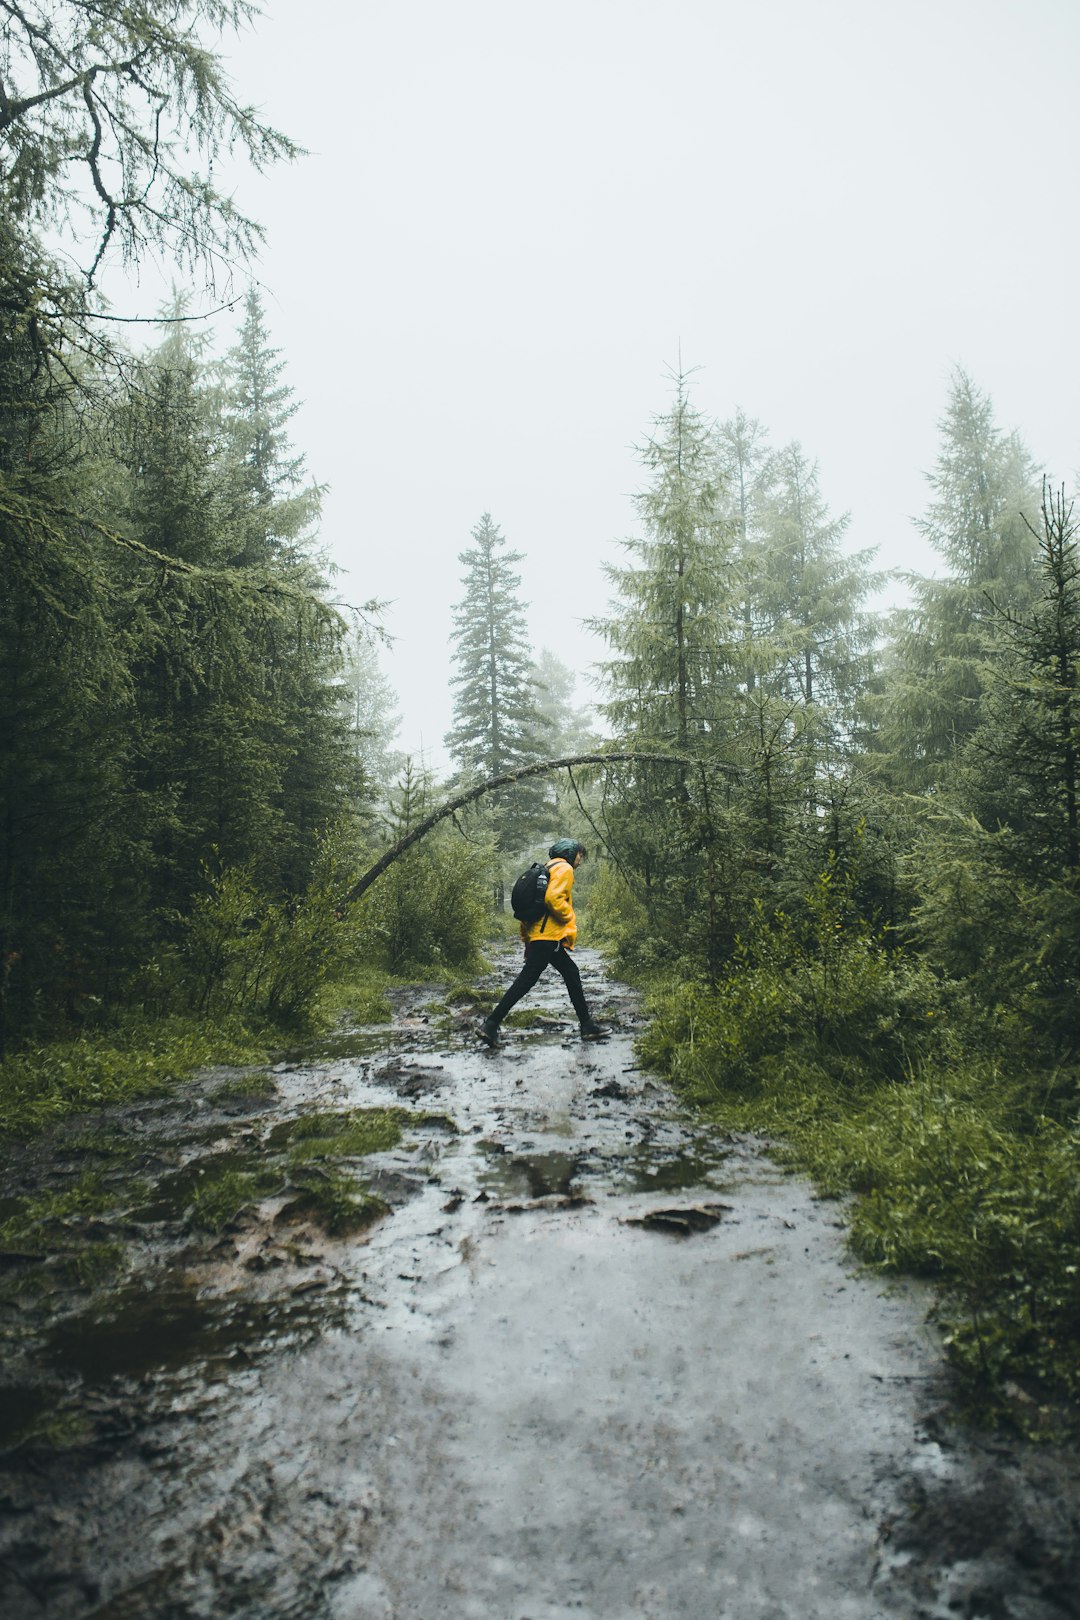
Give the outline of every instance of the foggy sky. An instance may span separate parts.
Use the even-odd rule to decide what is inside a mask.
[[[603,611],[609,594],[600,567],[635,523],[628,496],[643,480],[633,449],[669,400],[668,367],[696,367],[694,403],[720,419],[739,406],[768,425],[776,446],[796,437],[819,463],[832,513],[851,510],[850,547],[878,546],[882,566],[933,566],[909,519],[922,511],[951,371],[959,363],[993,396],[1000,425],[1019,428],[1040,464],[1071,485],[1079,459],[1075,200],[1080,9],[1072,0],[564,0],[533,8],[502,0],[273,0],[258,30],[225,48],[239,94],[312,151],[292,169],[238,180],[238,201],[269,227],[269,243],[258,270],[271,327],[303,407],[292,426],[315,478],[329,485],[323,531],[347,598],[385,597],[394,653],[384,661],[405,713],[401,744],[443,757],[451,606],[460,596],[458,554],[484,510],[526,556],[524,588],[543,644],[582,671],[600,654],[577,620]]]

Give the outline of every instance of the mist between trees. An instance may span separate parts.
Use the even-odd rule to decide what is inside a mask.
[[[588,841],[585,932],[655,996],[645,1053],[697,1103],[728,1119],[779,1128],[828,1186],[859,1191],[854,1238],[871,1259],[937,1274],[951,1297],[959,1362],[1030,1415],[1080,1393],[1080,1161],[1077,989],[1080,976],[1080,564],[1070,495],[1043,483],[1037,463],[966,374],[954,375],[921,528],[942,560],[936,578],[908,577],[909,605],[881,620],[867,610],[881,579],[824,501],[813,456],[739,413],[717,426],[680,376],[643,442],[635,537],[612,550],[610,607],[593,623],[609,652],[596,672],[568,672],[544,646],[521,596],[516,553],[489,512],[461,543],[462,592],[453,617],[451,779],[441,784],[395,752],[395,699],[380,669],[378,603],[342,604],[318,542],[319,490],[289,434],[294,402],[256,290],[242,299],[229,345],[215,357],[179,296],[148,348],[122,345],[95,300],[97,267],[118,243],[133,263],[153,247],[214,278],[234,274],[258,231],[147,135],[172,119],[210,158],[221,140],[239,141],[259,164],[290,154],[289,142],[243,110],[165,7],[66,4],[64,46],[35,6],[8,7],[15,49],[0,98],[0,525],[4,586],[0,609],[0,1037],[21,1096],[46,1072],[30,1060],[41,1044],[169,1016],[299,1025],[316,1015],[326,983],[368,971],[456,973],[475,966],[510,876],[564,831]],[[396,860],[355,907],[340,901],[377,853],[470,783],[604,747],[678,757],[679,764],[619,760],[503,786]],[[84,274],[63,274],[42,243],[61,222],[86,246]],[[206,29],[235,22],[243,9],[192,2],[181,19]],[[596,706],[582,697],[581,674],[596,678]]]

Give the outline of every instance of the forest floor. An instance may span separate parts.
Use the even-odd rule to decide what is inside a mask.
[[[580,1044],[560,981],[550,974],[524,1006],[533,1016],[493,1054],[475,1042],[475,1013],[432,985],[398,992],[394,1025],[342,1032],[276,1065],[268,1083],[234,1070],[206,1072],[175,1095],[76,1119],[12,1156],[2,1216],[30,1196],[53,1198],[54,1253],[0,1255],[0,1614],[14,1620],[622,1620],[1039,1620],[1080,1615],[1080,1462],[1073,1453],[964,1430],[951,1415],[949,1380],[921,1291],[858,1275],[843,1245],[843,1209],[772,1163],[765,1144],[704,1129],[634,1062],[635,998],[580,952],[589,998],[614,1031],[606,1044]],[[349,1163],[379,1199],[366,1230],[334,1238],[281,1167],[300,1115],[391,1107],[410,1111],[401,1141]],[[200,1188],[249,1187],[247,1206],[215,1234],[192,1224]],[[484,991],[503,985],[512,968],[507,955]]]

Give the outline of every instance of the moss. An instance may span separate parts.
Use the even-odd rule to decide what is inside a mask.
[[[505,1021],[508,1026],[524,1029],[555,1026],[566,1022],[566,1017],[536,1008],[515,1009],[509,1013]]]
[[[331,1236],[347,1236],[365,1229],[389,1213],[389,1205],[341,1171],[328,1171],[314,1177],[309,1166],[307,1180],[298,1196],[282,1211],[281,1220],[311,1219]]]
[[[280,1176],[269,1170],[251,1172],[228,1167],[216,1175],[210,1175],[195,1189],[192,1199],[192,1218],[195,1225],[212,1232],[222,1231],[244,1210],[280,1185]]]
[[[403,1123],[415,1121],[415,1116],[403,1109],[359,1109],[336,1112],[320,1112],[301,1116],[290,1123],[282,1136],[287,1143],[289,1162],[295,1164],[317,1159],[359,1157],[393,1148],[400,1141]]]
[[[67,1451],[78,1449],[91,1441],[93,1437],[93,1427],[88,1417],[83,1414],[63,1408],[55,1408],[40,1415],[25,1427],[14,1440],[15,1446],[31,1448],[38,1450]]]
[[[462,984],[451,990],[446,996],[444,1005],[449,1008],[459,1007],[476,1008],[487,1004],[491,997],[470,984]]]
[[[89,1242],[63,1259],[60,1270],[65,1281],[80,1287],[92,1287],[116,1277],[126,1268],[127,1252],[125,1245],[115,1241]]]
[[[15,1200],[16,1206],[0,1225],[0,1246],[43,1252],[49,1246],[50,1234],[62,1223],[83,1217],[102,1213],[115,1204],[117,1194],[104,1185],[102,1172],[97,1170],[83,1172],[73,1186]]]

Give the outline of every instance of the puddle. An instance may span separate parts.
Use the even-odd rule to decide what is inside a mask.
[[[502,1196],[536,1199],[553,1196],[571,1197],[580,1191],[580,1180],[583,1175],[598,1168],[591,1156],[552,1152],[529,1155],[511,1155],[501,1152],[496,1143],[478,1144],[490,1158],[490,1165],[481,1172],[479,1179],[484,1190],[498,1193]]]
[[[675,1151],[666,1155],[658,1154],[655,1147],[637,1149],[612,1165],[613,1173],[622,1185],[635,1192],[666,1192],[681,1191],[700,1186],[715,1186],[721,1184],[715,1175],[731,1155],[725,1150],[710,1150],[702,1144],[696,1144],[696,1151]]]
[[[570,1197],[582,1192],[587,1181],[602,1190],[630,1193],[666,1193],[723,1185],[716,1173],[729,1157],[727,1150],[709,1150],[704,1144],[696,1143],[696,1151],[683,1151],[676,1145],[666,1151],[655,1144],[626,1151],[570,1153],[561,1151],[531,1154],[507,1153],[498,1143],[484,1142],[478,1144],[488,1160],[478,1179],[485,1190],[506,1197],[543,1198],[553,1196]]]
[[[353,1028],[290,1053],[267,1121],[226,1135],[191,1094],[114,1115],[115,1131],[139,1143],[137,1174],[157,1183],[139,1194],[130,1271],[39,1300],[28,1291],[7,1305],[0,1412],[0,1493],[12,1510],[0,1526],[0,1613],[39,1618],[38,1590],[59,1620],[104,1616],[428,1615],[611,1613],[693,1620],[737,1592],[746,1620],[792,1613],[851,1620],[958,1610],[1005,1614],[975,1595],[1034,1566],[1011,1552],[1037,1529],[1045,1579],[1061,1570],[1060,1606],[1007,1607],[1014,1620],[1059,1620],[1076,1593],[1072,1479],[1017,1484],[1010,1453],[999,1465],[1007,1538],[983,1511],[982,1474],[969,1471],[970,1501],[956,1495],[962,1452],[954,1444],[943,1479],[913,1421],[937,1396],[916,1310],[851,1275],[830,1208],[746,1143],[713,1137],[657,1083],[639,1078],[628,1031],[638,1020],[630,995],[616,997],[585,952],[591,1001],[613,1026],[612,1042],[583,1050],[566,1016],[562,983],[541,981],[533,1006],[556,1023],[510,1030],[499,1053],[482,1051],[462,1023],[439,1029],[407,1014],[431,1002],[437,986],[395,992],[399,1024]],[[291,1169],[293,1203],[275,1226],[268,1208],[219,1235],[181,1230],[194,1208],[222,1211],[249,1184],[284,1183],[291,1151],[326,1134],[335,1150]],[[319,1220],[289,1225],[308,1200],[331,1208],[378,1193],[393,1207],[376,1231],[324,1243]],[[356,1184],[355,1157],[369,1111],[398,1119],[404,1135]],[[488,1006],[512,967],[507,955],[473,999]],[[939,1525],[976,1529],[960,1554],[940,1544]],[[93,1440],[74,1459],[62,1427],[69,1419]],[[489,1219],[485,1207],[537,1209],[543,1219]],[[904,1518],[908,1478],[928,1511]],[[11,1443],[34,1424],[43,1434],[33,1453]],[[95,1237],[89,1221],[71,1222],[64,1241]],[[595,1206],[586,1216],[562,1214],[583,1198]],[[604,1536],[595,1536],[596,1502],[605,1502]],[[732,1533],[717,1537],[717,1502]],[[439,1116],[420,1111],[437,1089]]]
[[[440,1064],[411,1063],[396,1057],[376,1070],[373,1078],[405,1100],[415,1100],[436,1094],[446,1086],[447,1078],[444,1067]]]

